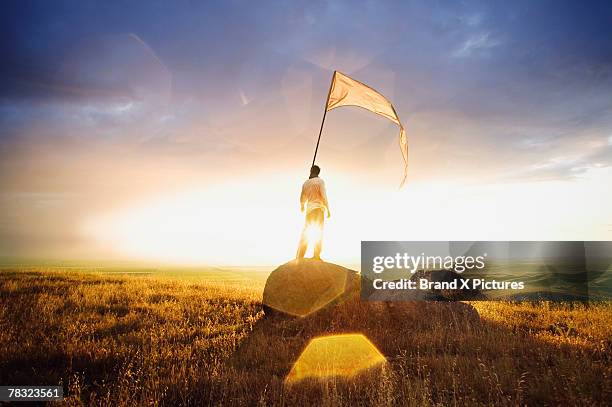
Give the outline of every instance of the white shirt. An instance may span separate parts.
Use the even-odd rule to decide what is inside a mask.
[[[308,179],[304,182],[301,193],[300,202],[303,207],[306,203],[306,214],[316,209],[321,209],[329,211],[324,180],[318,177]]]

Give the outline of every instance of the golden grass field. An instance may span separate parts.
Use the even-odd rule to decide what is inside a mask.
[[[83,268],[7,267],[0,269],[0,385],[64,385],[67,405],[352,405],[607,405],[612,398],[612,304],[541,304],[488,302],[460,303],[368,303],[354,300],[301,319],[263,316],[261,297],[266,274],[261,272],[209,270],[130,274],[125,270],[113,273]],[[387,365],[350,379],[309,380],[289,385],[283,380],[310,339],[322,335],[341,332],[365,334],[387,358]]]

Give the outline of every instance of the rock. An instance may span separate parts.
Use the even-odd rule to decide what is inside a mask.
[[[264,289],[263,298],[264,310],[267,315],[278,313],[303,317],[311,314],[319,310],[342,302],[349,298],[359,295],[360,285],[359,274],[355,271],[331,263],[310,259],[292,260],[280,266],[269,275]]]

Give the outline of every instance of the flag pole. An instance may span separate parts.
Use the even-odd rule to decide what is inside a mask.
[[[324,112],[316,146],[311,167],[312,168],[315,164],[316,157],[321,137],[325,119],[326,118],[327,108],[333,85],[335,76],[336,75],[336,71],[334,71],[330,85],[326,101],[324,108]]]

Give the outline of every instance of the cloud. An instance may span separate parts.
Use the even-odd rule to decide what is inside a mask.
[[[460,58],[468,57],[491,49],[500,45],[501,41],[491,37],[490,33],[486,32],[482,32],[471,36],[466,40],[453,52],[453,56]]]
[[[612,166],[612,147],[606,143],[605,137],[586,134],[582,134],[577,137],[553,138],[547,138],[535,141],[528,138],[526,144],[522,141],[517,144],[523,152],[518,154],[516,150],[511,149],[507,155],[508,160],[514,160],[514,165],[508,168],[505,174],[498,175],[498,179],[518,180],[528,182],[547,180],[565,180],[576,179],[590,170]],[[523,150],[528,148],[528,152]]]
[[[30,56],[30,62],[21,61],[13,65],[3,64],[0,70],[0,87],[2,98],[12,100],[27,99],[37,101],[74,101],[78,103],[85,101],[149,101],[154,100],[158,103],[167,103],[172,93],[172,74],[151,47],[134,33],[123,34],[102,34],[83,37],[73,42],[62,44],[57,54]]]

